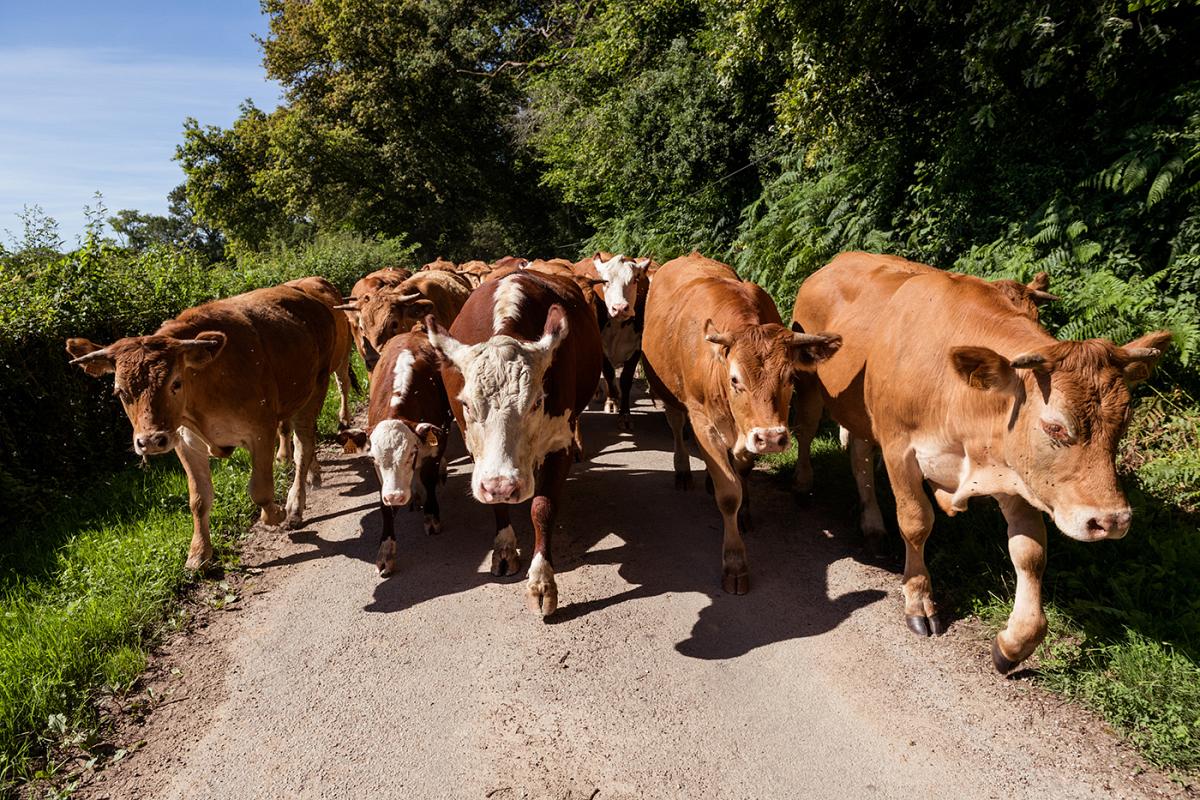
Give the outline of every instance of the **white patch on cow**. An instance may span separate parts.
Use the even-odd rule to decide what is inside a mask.
[[[516,319],[519,313],[520,305],[525,298],[516,274],[505,277],[501,280],[493,296],[493,333],[498,333],[502,328],[504,321],[508,319]]]
[[[423,443],[411,428],[402,421],[389,419],[379,422],[372,431],[370,438],[370,449],[380,481],[380,499],[385,505],[404,506],[412,499],[412,488],[415,476],[415,465],[420,456]]]
[[[605,356],[614,367],[620,367],[641,347],[641,335],[636,329],[633,318],[619,321],[610,321],[601,332],[602,343]]]
[[[554,583],[554,570],[541,553],[535,553],[531,561],[528,573],[528,583],[531,585],[538,583]]]
[[[400,405],[407,393],[411,385],[415,358],[413,352],[407,349],[401,351],[396,360],[393,377],[393,392],[390,402],[391,407],[396,407]]]
[[[787,430],[783,425],[774,427],[752,427],[745,438],[744,446],[746,451],[755,455],[767,453],[780,452],[784,447],[772,444],[766,444],[759,446],[756,442],[759,437],[765,441],[770,440],[782,434],[786,434]]]

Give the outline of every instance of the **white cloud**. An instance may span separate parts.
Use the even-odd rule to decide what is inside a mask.
[[[118,48],[0,48],[0,202],[0,230],[18,228],[17,212],[25,205],[39,204],[60,222],[63,236],[70,243],[83,227],[82,207],[100,189],[110,210],[131,208],[160,213],[166,210],[166,194],[182,180],[182,172],[172,160],[185,117],[195,117],[204,124],[229,125],[237,115],[239,104],[248,97],[268,110],[278,103],[279,85],[266,80],[261,66],[225,63],[190,56],[172,60]]]

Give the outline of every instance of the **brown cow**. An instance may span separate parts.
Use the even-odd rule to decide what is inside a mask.
[[[480,260],[470,260],[459,265],[458,270],[463,275],[470,281],[473,288],[477,287],[486,280],[488,276],[493,270],[491,266]]]
[[[315,456],[316,420],[326,395],[335,333],[334,312],[325,304],[290,286],[277,286],[207,303],[187,310],[162,325],[153,335],[123,338],[105,347],[77,338],[67,339],[67,350],[79,366],[93,376],[115,373],[115,390],[133,427],[134,450],[140,455],[162,454],[173,448],[187,474],[194,532],[187,562],[188,569],[198,569],[212,558],[208,520],[214,496],[209,456],[227,457],[239,446],[249,450],[251,459],[250,497],[261,509],[261,522],[276,526],[286,520],[274,497],[273,456],[279,424],[289,421],[296,434],[296,472],[285,509],[288,527],[299,527],[305,503],[305,477]]]
[[[676,488],[689,488],[691,480],[689,460],[682,436],[685,419],[689,419],[715,490],[716,500],[724,521],[722,585],[725,591],[742,595],[749,588],[745,549],[737,521],[746,493],[746,476],[758,454],[780,452],[788,447],[787,420],[794,373],[809,370],[837,350],[841,338],[832,334],[796,334],[784,327],[773,301],[761,287],[740,280],[730,267],[694,252],[663,265],[649,291],[643,342],[647,377],[656,396],[663,401],[674,436]]]
[[[431,313],[444,325],[451,325],[471,292],[470,282],[458,273],[441,270],[428,270],[416,274],[396,287],[381,291],[355,304],[358,308],[363,337],[364,358],[369,369],[373,370],[381,348],[392,336],[409,331]]]
[[[454,413],[475,462],[471,484],[476,500],[493,505],[497,532],[492,557],[492,573],[501,576],[517,572],[520,562],[515,535],[509,519],[509,506],[532,498],[531,515],[536,540],[526,585],[530,608],[548,617],[557,608],[557,590],[551,560],[551,540],[559,497],[570,469],[572,432],[598,381],[602,356],[598,327],[583,295],[572,281],[524,269],[486,283],[473,293],[448,332],[431,316],[426,320],[432,345],[444,356],[443,377]]]
[[[653,262],[648,258],[635,258],[600,252],[574,265],[576,273],[596,282],[593,291],[597,299],[600,329],[605,356],[602,369],[607,391],[605,412],[619,414],[618,428],[628,430],[632,427],[630,410],[633,380],[641,357],[641,344],[645,318],[645,302],[649,287],[647,271]],[[621,366],[621,377],[618,385],[615,371],[616,364]]]
[[[458,268],[455,263],[438,256],[434,261],[422,265],[421,271],[442,271],[457,272]]]
[[[346,433],[361,447],[366,446],[373,458],[380,485],[380,506],[383,519],[381,543],[376,562],[381,578],[392,574],[396,569],[395,509],[418,501],[423,509],[425,533],[434,534],[442,530],[436,489],[444,459],[451,420],[450,408],[440,373],[440,359],[424,333],[412,332],[393,337],[384,345],[371,387],[367,431],[350,430]]]
[[[412,276],[411,271],[402,268],[388,267],[368,274],[356,282],[349,297],[345,298],[345,305],[339,307],[345,314],[350,323],[352,340],[361,357],[366,361],[366,344],[363,337],[358,310],[360,304],[365,304],[370,297],[382,290],[399,285]]]
[[[352,420],[349,399],[350,388],[355,379],[350,368],[350,356],[352,345],[350,324],[345,315],[334,313],[335,333],[331,371],[338,388],[340,397],[339,414],[339,421],[342,427],[348,426]],[[294,287],[323,302],[333,310],[345,303],[341,294],[331,282],[322,277],[314,276],[288,281],[285,285]]]
[[[804,330],[835,325],[844,337],[844,347],[812,376],[831,414],[861,445],[851,458],[865,507],[864,523],[882,527],[872,488],[871,448],[880,446],[896,499],[898,522],[907,549],[903,589],[906,624],[920,636],[943,631],[922,551],[933,524],[933,511],[921,484],[927,480],[940,507],[949,514],[965,511],[970,496],[995,496],[1008,523],[1009,550],[1017,573],[1016,600],[1006,628],[997,635],[992,650],[995,667],[1005,673],[1033,653],[1047,629],[1040,595],[1047,539],[1041,512],[1049,513],[1064,534],[1085,541],[1123,537],[1128,531],[1132,514],[1115,476],[1114,457],[1130,411],[1130,385],[1145,379],[1171,339],[1168,332],[1151,333],[1120,347],[1106,340],[1057,341],[1036,322],[1028,307],[1014,302],[1009,287],[961,275],[864,253],[844,253],[806,280],[798,292],[793,318]],[[822,409],[812,402],[798,414],[797,436],[803,460]]]

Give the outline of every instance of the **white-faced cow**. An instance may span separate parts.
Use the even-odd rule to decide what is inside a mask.
[[[114,373],[115,392],[132,424],[134,451],[143,456],[175,451],[187,474],[194,533],[187,561],[188,568],[197,569],[210,560],[209,517],[213,496],[209,456],[228,457],[236,447],[245,447],[251,454],[250,497],[260,508],[263,524],[299,527],[305,505],[305,477],[315,457],[316,420],[326,395],[335,338],[334,312],[324,303],[292,287],[279,285],[197,306],[164,323],[153,335],[123,338],[105,347],[77,337],[66,341],[74,362],[92,376]],[[289,423],[294,429],[296,474],[283,511],[275,503],[273,476],[273,455],[280,423]]]
[[[580,274],[598,281],[594,289],[598,301],[599,323],[605,358],[602,369],[607,391],[605,410],[609,413],[619,413],[618,428],[631,429],[631,415],[630,411],[633,380],[641,354],[646,298],[649,287],[648,270],[652,263],[650,258],[635,258],[598,252],[592,258],[576,263],[575,270]],[[619,366],[622,370],[618,385],[615,369]]]
[[[469,280],[455,272],[438,269],[429,269],[417,273],[397,286],[378,291],[363,300],[342,307],[347,310],[357,308],[363,339],[364,361],[372,372],[382,348],[391,337],[409,331],[431,314],[446,327],[453,322],[472,290]]]
[[[382,578],[395,572],[397,548],[394,529],[396,509],[414,503],[420,503],[424,517],[424,528],[429,535],[441,531],[440,510],[436,493],[451,423],[451,413],[440,371],[440,359],[424,333],[412,332],[393,337],[384,346],[372,380],[366,431],[351,430],[345,433],[361,447],[365,446],[371,454],[380,483],[380,505],[383,522],[381,542],[376,563]]]
[[[724,521],[722,586],[729,593],[744,594],[749,588],[745,547],[739,528],[739,510],[748,505],[745,477],[758,454],[781,452],[788,446],[787,419],[794,373],[810,370],[838,349],[840,337],[828,333],[799,334],[784,327],[773,301],[758,285],[741,281],[730,267],[695,253],[667,262],[658,272],[648,294],[643,342],[647,377],[656,396],[664,402],[667,418],[674,435],[676,488],[690,488],[691,478],[689,461],[682,435],[685,420],[690,420]]]
[[[863,525],[883,529],[872,486],[872,450],[879,445],[896,500],[898,523],[905,544],[904,611],[908,626],[921,636],[943,632],[922,550],[933,526],[933,511],[921,484],[928,481],[938,504],[948,515],[964,511],[970,497],[988,495],[997,499],[1008,524],[1009,551],[1017,573],[1016,600],[1006,628],[997,635],[992,651],[995,668],[1006,673],[1031,654],[1046,634],[1046,622],[1041,603],[1041,579],[1046,557],[1045,511],[1066,535],[1084,541],[1122,538],[1130,528],[1131,509],[1119,486],[1114,465],[1116,449],[1130,414],[1130,386],[1146,378],[1170,340],[1169,332],[1151,333],[1120,347],[1106,340],[1058,341],[1036,322],[1036,306],[1012,295],[1015,287],[866,253],[843,253],[804,282],[797,297],[792,319],[805,330],[836,327],[845,339],[839,354],[819,365],[813,378],[831,415],[853,436],[852,462],[865,508]],[[803,460],[822,409],[812,403],[798,415],[797,436]]]
[[[497,531],[492,556],[493,575],[514,574],[521,564],[515,535],[509,519],[509,506],[533,498],[531,512],[535,540],[526,593],[531,608],[546,617],[557,608],[557,590],[551,558],[551,539],[559,498],[570,467],[573,430],[598,381],[602,356],[597,323],[583,295],[572,281],[530,270],[519,270],[484,284],[472,294],[448,333],[432,316],[426,320],[431,342],[444,358],[443,375],[451,406],[475,463],[470,485],[476,500],[493,506]]]

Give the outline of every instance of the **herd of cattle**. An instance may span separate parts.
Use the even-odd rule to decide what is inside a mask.
[[[571,464],[585,454],[578,418],[605,379],[606,407],[628,428],[632,379],[640,361],[674,435],[675,487],[691,487],[684,423],[694,432],[723,521],[722,586],[729,593],[746,593],[749,573],[741,530],[749,523],[747,477],[756,456],[789,447],[789,411],[798,447],[795,489],[812,490],[810,443],[826,411],[848,434],[851,460],[862,506],[861,525],[869,540],[884,531],[874,488],[874,450],[880,449],[892,487],[906,556],[902,588],[907,626],[922,636],[943,632],[922,550],[933,524],[931,496],[948,515],[964,511],[971,496],[993,495],[1004,513],[1017,581],[1014,611],[991,647],[995,667],[1005,673],[1031,654],[1047,631],[1040,595],[1046,543],[1045,512],[1065,535],[1085,541],[1123,537],[1132,515],[1117,479],[1114,454],[1130,415],[1130,386],[1145,379],[1171,339],[1168,332],[1153,332],[1120,347],[1106,340],[1057,341],[1038,322],[1038,304],[1051,300],[1044,272],[1027,285],[946,272],[898,258],[857,252],[841,254],[802,284],[787,326],[767,292],[697,252],[663,264],[603,252],[576,264],[565,260],[435,261],[416,272],[386,268],[360,279],[347,299],[322,277],[307,278],[190,308],[149,336],[127,337],[104,347],[81,338],[66,341],[72,360],[93,377],[113,372],[115,391],[132,423],[134,451],[145,456],[174,450],[187,474],[194,529],[187,565],[196,570],[212,558],[208,519],[214,496],[209,461],[244,446],[251,455],[250,495],[266,525],[301,524],[307,483],[320,486],[315,426],[332,374],[341,389],[342,443],[370,451],[379,478],[383,533],[377,563],[381,576],[396,570],[395,509],[419,504],[429,534],[441,530],[436,488],[445,478],[445,452],[453,418],[474,461],[471,494],[495,510],[492,573],[512,575],[522,567],[508,506],[530,500],[534,542],[526,590],[531,609],[550,616],[559,603],[550,547],[557,507]],[[347,401],[352,345],[371,370],[368,425],[354,430]],[[274,499],[273,464],[294,457],[295,474],[284,509]]]

